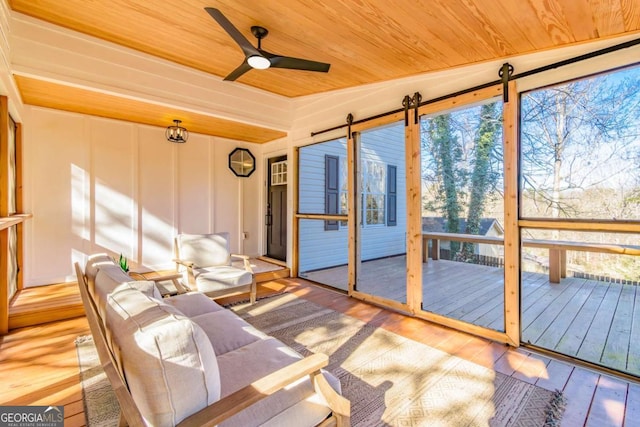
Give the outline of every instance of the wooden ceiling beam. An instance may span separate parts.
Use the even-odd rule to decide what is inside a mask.
[[[286,137],[287,133],[282,131],[256,126],[156,104],[131,99],[75,87],[22,76],[13,75],[25,104],[85,114],[162,127],[166,127],[173,124],[173,120],[177,119],[182,121],[182,125],[190,132],[255,143],[263,143]]]

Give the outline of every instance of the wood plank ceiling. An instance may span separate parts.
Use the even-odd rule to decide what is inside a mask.
[[[270,52],[331,63],[332,67],[328,74],[277,69],[253,70],[241,77],[240,82],[275,93],[293,97],[376,82],[608,37],[640,31],[640,3],[636,0],[463,0],[342,0],[320,1],[298,0],[164,0],[160,2],[145,0],[103,0],[88,2],[84,0],[9,0],[13,10],[223,77],[236,68],[244,60],[241,50],[205,11],[204,7],[217,7],[251,42],[256,41],[249,30],[252,25],[262,25],[271,31],[261,46]]]
[[[285,132],[246,124],[159,105],[115,96],[88,90],[16,75],[14,76],[24,102],[28,104],[103,117],[111,118],[162,127],[170,126],[175,118],[183,121],[181,125],[192,132],[255,143],[263,143],[287,136]]]
[[[250,26],[260,25],[269,29],[269,35],[262,43],[262,48],[273,53],[331,63],[329,73],[276,69],[252,70],[230,84],[244,84],[292,98],[383,81],[480,62],[627,34],[640,33],[640,0],[400,0],[334,0],[326,1],[304,0],[164,0],[160,2],[145,0],[9,0],[11,8],[15,11],[200,70],[223,78],[244,61],[242,52],[229,36],[205,11],[204,7],[216,7],[253,43]],[[21,87],[36,85],[23,79]]]

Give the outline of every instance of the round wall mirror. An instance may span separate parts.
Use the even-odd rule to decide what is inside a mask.
[[[247,177],[251,175],[255,170],[255,158],[249,150],[244,148],[235,148],[229,155],[229,168],[236,176],[241,177]]]

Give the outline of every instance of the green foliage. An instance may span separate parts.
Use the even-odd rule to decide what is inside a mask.
[[[483,216],[490,193],[496,189],[500,180],[501,156],[500,151],[501,145],[497,143],[501,137],[501,111],[500,104],[495,102],[461,110],[451,113],[443,114],[424,120],[422,147],[424,159],[422,170],[423,182],[428,185],[423,189],[430,194],[424,201],[424,210],[440,212],[446,221],[445,231],[451,233],[465,232],[478,235],[480,221]],[[450,242],[451,255],[459,259],[473,259],[473,245],[463,246],[463,254],[457,254],[460,248],[460,242]],[[465,230],[460,229],[460,219],[467,217],[467,225]]]
[[[470,234],[479,234],[480,221],[483,215],[485,204],[490,186],[493,180],[490,169],[490,156],[492,151],[498,140],[500,125],[496,103],[482,105],[480,112],[480,124],[475,139],[475,155],[472,161],[473,165],[470,187],[470,198],[468,206],[468,210],[465,233]],[[473,259],[474,247],[473,243],[463,243],[461,258],[465,260]]]
[[[447,231],[454,233],[459,232],[460,205],[458,201],[458,192],[459,186],[457,179],[460,175],[456,165],[459,161],[461,156],[461,151],[458,145],[458,140],[452,135],[451,126],[451,114],[443,114],[430,120],[428,129],[438,173],[442,180],[442,190],[441,196],[443,203],[442,209],[447,223]],[[451,251],[456,252],[459,246],[459,242],[451,242]]]
[[[119,260],[119,264],[121,268],[124,272],[129,272],[129,267],[127,258],[120,254]]]

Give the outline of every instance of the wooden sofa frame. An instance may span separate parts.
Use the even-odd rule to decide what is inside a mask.
[[[255,403],[305,376],[309,376],[318,394],[323,396],[333,413],[318,426],[326,427],[330,426],[345,427],[350,426],[350,401],[334,391],[320,371],[328,364],[328,357],[323,354],[314,354],[268,375],[196,412],[179,423],[179,427],[213,426],[217,425]],[[118,368],[115,356],[107,342],[105,328],[93,299],[89,294],[87,279],[78,263],[74,263],[81,297],[86,313],[87,318],[101,364],[120,404],[120,426],[142,427],[146,425],[127,386],[123,373]]]

